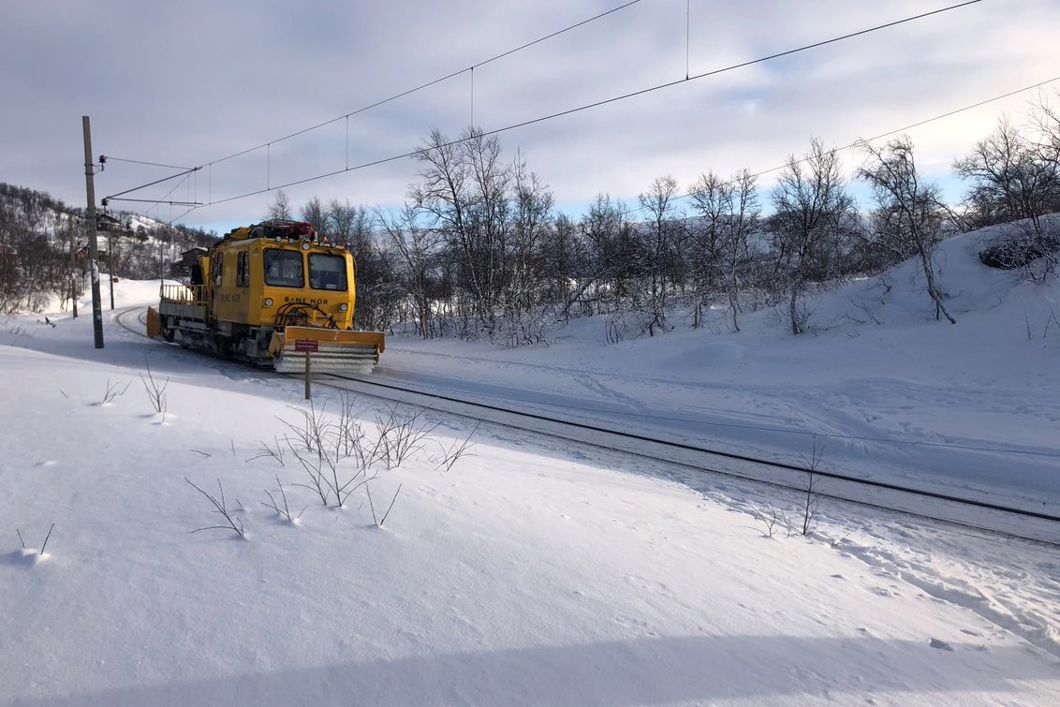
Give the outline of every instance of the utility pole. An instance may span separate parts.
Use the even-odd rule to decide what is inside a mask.
[[[68,220],[67,225],[69,238],[70,256],[70,288],[72,303],[72,313],[75,320],[78,316],[78,298],[79,294],[77,284],[75,243],[74,230],[74,224],[72,215],[68,215]]]
[[[114,277],[113,258],[114,236],[114,231],[112,230],[108,232],[107,240],[108,242],[108,272],[110,303],[110,309],[114,311]]]
[[[96,213],[94,189],[94,176],[89,116],[82,116],[83,130],[87,202],[86,221],[92,286],[93,324],[95,348],[100,349],[104,348],[101,295],[100,291],[96,226]]]

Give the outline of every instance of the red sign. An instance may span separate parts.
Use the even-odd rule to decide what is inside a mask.
[[[319,342],[316,340],[295,340],[295,350],[298,352],[319,352]]]

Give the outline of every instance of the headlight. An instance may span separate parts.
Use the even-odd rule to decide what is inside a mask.
[[[264,306],[266,307],[270,307],[274,304],[272,298],[265,298],[264,302]]]
[[[342,312],[346,312],[348,309],[348,305],[345,303],[343,303],[339,305],[339,311]]]

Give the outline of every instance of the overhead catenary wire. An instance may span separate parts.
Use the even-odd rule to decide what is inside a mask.
[[[164,168],[180,170],[190,170],[190,167],[173,165],[148,161],[147,161],[116,157],[108,155],[100,155],[100,161],[103,162],[112,161]]]
[[[198,208],[203,208],[325,179],[336,175],[366,169],[388,163],[416,157],[429,153],[433,149],[443,149],[484,137],[488,137],[652,93],[683,84],[804,52],[977,4],[984,0],[965,0],[967,1],[910,16],[741,62],[703,72],[687,77],[661,83],[570,108],[488,130],[476,130],[471,134],[448,141],[439,145],[424,147],[299,179],[207,202]]]
[[[180,181],[175,184],[162,198],[155,206],[147,210],[144,215],[149,217],[156,209],[163,205],[176,190],[188,180],[191,175],[188,174]],[[168,204],[171,206],[174,204]]]
[[[110,197],[108,201],[134,202],[145,203],[186,206],[191,205],[199,206],[204,205],[203,202],[189,201],[180,201],[160,199],[147,199],[123,197]]]
[[[473,72],[476,67],[481,67],[509,56],[642,2],[642,0],[629,0],[628,2],[515,47],[497,54],[466,67],[377,101],[342,115],[293,132],[258,145],[235,152],[202,164],[194,168],[186,168],[142,161],[108,157],[106,158],[129,162],[181,169],[188,171],[199,170],[205,167],[211,170],[214,165],[263,149],[271,150],[271,145],[296,137],[343,120],[346,122],[346,170],[350,169],[348,162],[349,118],[420,91],[471,71],[472,89],[472,123],[473,121]],[[104,200],[150,187],[180,176],[187,172],[181,173],[135,187],[111,196]],[[271,189],[267,182],[267,190]]]
[[[865,143],[871,143],[895,135],[999,101],[1023,93],[1044,87],[1060,80],[1060,75],[985,99],[897,128],[866,138],[861,138],[841,146],[830,148],[829,152],[840,152],[856,148]],[[754,179],[782,170],[790,166],[803,164],[811,160],[811,156],[798,159],[794,159],[778,165],[751,173],[747,176]],[[622,215],[625,216],[647,209],[642,205],[623,210]],[[694,194],[690,192],[675,196],[675,200],[691,198]],[[731,180],[722,182],[723,186],[735,183]]]
[[[102,200],[104,207],[108,201],[114,200],[118,197],[169,181],[197,171],[201,170],[203,166],[196,166],[166,177],[154,180],[146,184],[131,188],[109,195]]]
[[[630,0],[625,3],[517,46],[444,75],[346,113],[260,144],[221,157],[204,164],[217,164],[265,148],[270,145],[300,136],[307,133],[395,101],[449,80],[512,55],[618,12],[641,2],[643,0]]]

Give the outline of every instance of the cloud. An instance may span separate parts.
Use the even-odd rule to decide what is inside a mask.
[[[92,115],[95,153],[178,164],[199,164],[282,136],[471,64],[622,3],[618,0],[573,3],[549,0],[356,3],[221,2],[147,3],[113,0],[89,4],[43,1],[6,7],[0,58],[7,70],[0,76],[2,179],[50,192],[74,204],[84,201],[80,114]],[[657,175],[672,174],[685,186],[703,170],[767,169],[804,150],[811,135],[837,145],[898,127],[1046,78],[1060,63],[1060,48],[1051,40],[1060,24],[1060,7],[1049,0],[984,3],[790,57],[712,77],[506,133],[501,138],[509,155],[518,148],[562,203],[577,205],[604,191],[631,202]],[[487,130],[685,76],[685,0],[644,0],[632,7],[474,71],[474,122]],[[455,136],[471,119],[471,76],[467,73],[349,120],[342,122],[205,169],[178,187],[170,198],[218,199],[397,154],[416,147],[433,127]],[[688,66],[693,74],[939,7],[943,2],[900,0],[882,5],[834,0],[801,3],[767,0],[750,3],[692,0]],[[400,203],[418,170],[415,161],[403,160],[287,189],[296,205],[313,195],[387,207]],[[954,158],[987,132],[1001,110],[1022,111],[1028,97],[1018,97],[915,130],[921,163],[942,178]],[[266,194],[198,210],[186,222],[206,227],[260,219],[271,196]],[[99,178],[98,193],[105,194],[164,175],[164,170],[112,164]],[[167,183],[142,194],[159,198],[173,187]],[[164,206],[151,212],[164,218],[181,212]]]

